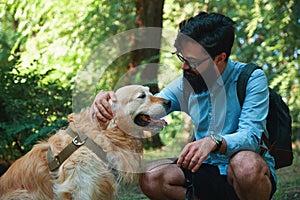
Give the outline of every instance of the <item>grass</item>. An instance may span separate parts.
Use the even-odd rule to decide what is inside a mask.
[[[283,168],[277,170],[277,175],[278,179],[277,190],[272,199],[273,200],[300,200],[300,150],[298,147],[294,152],[294,158],[293,165]],[[119,200],[146,200],[148,199],[140,190],[139,186],[129,187],[130,186],[125,187],[123,186],[120,191]],[[145,152],[149,159],[155,159],[155,157],[159,158],[166,157],[171,157],[169,156],[175,154],[179,151],[179,147],[172,151],[172,147],[167,147],[166,149],[154,151],[149,153],[149,155]],[[171,155],[170,152],[174,152]],[[179,146],[174,145],[177,147]]]

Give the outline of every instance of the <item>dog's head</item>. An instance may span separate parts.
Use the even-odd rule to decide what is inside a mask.
[[[170,100],[165,99],[153,96],[150,92],[148,87],[146,87],[139,85],[130,85],[121,88],[116,91],[117,101],[116,103],[111,103],[113,109],[115,113],[115,121],[118,127],[124,131],[128,133],[134,134],[140,132],[143,130],[155,131],[157,132],[163,129],[163,127],[167,125],[166,121],[160,118],[165,116],[170,108],[171,104]]]

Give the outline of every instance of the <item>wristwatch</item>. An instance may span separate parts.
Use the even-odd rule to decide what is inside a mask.
[[[210,135],[211,139],[217,144],[216,150],[215,148],[214,152],[218,152],[220,149],[222,145],[223,141],[223,139],[221,135],[217,134],[212,134]]]

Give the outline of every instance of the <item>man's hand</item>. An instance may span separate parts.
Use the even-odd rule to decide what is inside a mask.
[[[107,125],[107,122],[112,119],[114,114],[110,104],[109,101],[110,100],[114,102],[117,102],[117,99],[115,93],[112,91],[102,91],[98,93],[95,98],[93,104],[91,108],[91,114],[93,118],[96,117],[101,127],[105,129]]]
[[[196,172],[202,164],[203,162],[214,149],[216,149],[216,144],[210,137],[206,137],[204,138],[187,144],[181,153],[177,162],[178,167],[184,166],[183,167],[192,171],[192,172]]]

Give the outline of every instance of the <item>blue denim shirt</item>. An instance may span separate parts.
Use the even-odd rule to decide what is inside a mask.
[[[217,165],[221,174],[227,174],[229,159],[233,154],[241,150],[251,150],[259,153],[260,149],[262,133],[267,133],[266,126],[266,119],[268,111],[269,101],[269,95],[267,78],[262,70],[255,70],[249,79],[246,89],[246,95],[242,110],[240,106],[237,95],[237,81],[242,68],[245,66],[246,63],[234,62],[229,59],[226,68],[211,89],[200,94],[191,93],[188,98],[188,102],[184,101],[183,80],[182,76],[176,79],[166,86],[157,96],[169,99],[172,101],[171,111],[184,111],[191,117],[194,127],[194,133],[197,140],[205,137],[211,134],[221,134],[225,140],[227,145],[227,150],[225,154],[211,153],[205,162],[213,165]],[[277,180],[274,167],[275,165],[273,157],[267,152],[264,157],[276,182]]]

